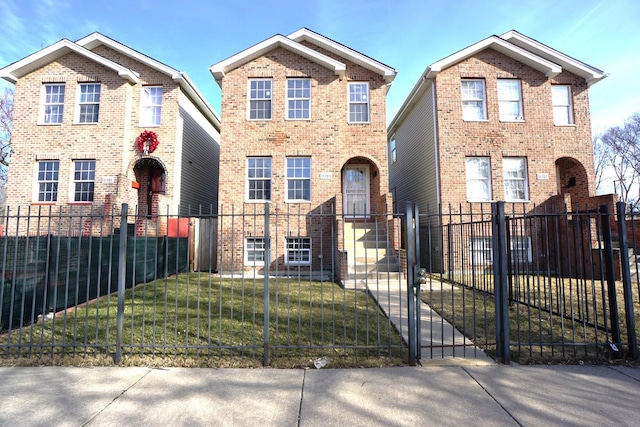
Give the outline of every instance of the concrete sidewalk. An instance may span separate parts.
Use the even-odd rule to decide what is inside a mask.
[[[16,368],[0,368],[0,425],[5,426],[188,426],[406,426],[451,425],[599,426],[608,425],[635,426],[640,423],[640,369],[624,367],[562,366],[542,367],[491,365],[487,366],[407,367],[367,369],[330,369],[310,370],[173,368],[163,369],[107,367],[93,368],[44,367]]]

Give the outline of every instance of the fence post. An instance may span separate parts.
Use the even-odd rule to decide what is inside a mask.
[[[500,361],[505,364],[510,364],[510,350],[509,346],[510,342],[508,310],[509,303],[508,296],[507,241],[504,201],[501,201],[492,203],[492,238],[493,258],[494,288],[496,311],[496,346],[497,356]]]
[[[626,231],[626,218],[625,216],[626,206],[624,202],[620,201],[616,204],[617,210],[618,232],[619,233],[621,265],[623,284],[623,290],[628,343],[630,357],[634,360],[638,360],[638,352],[633,301],[633,297],[629,262],[628,247],[628,237]]]
[[[421,342],[421,308],[422,304],[421,297],[421,283],[424,276],[421,271],[420,260],[421,256],[420,251],[420,235],[419,212],[419,208],[418,203],[414,203],[413,217],[414,231],[414,267],[413,274],[415,293],[415,314],[416,324],[415,328],[416,332],[416,336],[415,340],[416,346],[416,359],[421,361],[421,351],[422,347]]]
[[[414,219],[414,214],[413,203],[408,201],[406,205],[406,224],[405,231],[406,235],[407,257],[407,311],[408,319],[407,323],[408,329],[408,362],[411,367],[416,365],[416,356],[415,317],[415,298],[413,285],[416,279],[414,269],[415,250],[414,243],[415,238]]]
[[[264,267],[264,311],[263,315],[264,331],[264,338],[263,345],[264,349],[263,360],[263,366],[268,366],[270,363],[270,303],[269,279],[271,256],[271,244],[269,224],[270,224],[270,218],[269,203],[265,203],[264,206],[265,211],[264,218],[264,240],[265,244]]]
[[[601,215],[602,235],[604,246],[605,274],[607,283],[610,317],[612,342],[619,347],[621,339],[620,325],[619,318],[617,300],[617,296],[615,280],[615,270],[612,241],[609,205],[601,205],[599,210]],[[619,353],[619,349],[612,345],[612,349],[615,353]]]
[[[124,310],[124,298],[126,274],[126,255],[127,235],[128,229],[127,225],[128,207],[128,203],[123,203],[121,207],[120,228],[120,233],[118,257],[118,277],[117,300],[117,320],[116,343],[116,348],[115,363],[119,364],[121,360],[122,356],[123,330]]]

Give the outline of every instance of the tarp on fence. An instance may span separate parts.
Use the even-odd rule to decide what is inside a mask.
[[[0,292],[0,330],[8,327],[9,323],[16,325],[22,321],[29,322],[40,314],[72,307],[106,294],[113,292],[117,289],[119,236],[93,237],[69,237],[48,235],[31,237],[6,237],[0,239],[0,270],[2,277]],[[129,288],[138,284],[189,270],[188,239],[167,237],[140,237],[128,236],[127,241],[125,287]]]

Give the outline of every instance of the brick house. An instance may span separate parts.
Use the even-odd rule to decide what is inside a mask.
[[[525,214],[566,205],[568,209],[583,209],[596,200],[588,88],[608,76],[603,72],[515,31],[510,31],[500,36],[491,36],[430,65],[421,76],[388,128],[389,167],[390,187],[399,211],[403,211],[407,201],[417,202],[422,213],[443,209],[442,223],[478,221],[491,210],[490,201],[505,200],[508,210]],[[464,237],[460,243],[469,263],[491,264],[490,231],[478,229],[474,238]],[[423,237],[423,261],[429,249],[438,261],[430,260],[434,268],[447,268],[440,265],[447,257],[447,237],[431,235],[432,247]],[[523,259],[531,260],[531,233],[521,230],[513,241]]]
[[[272,216],[270,247],[262,224],[249,221],[246,216],[241,232],[221,238],[221,270],[263,269],[266,261],[272,270],[294,269],[298,272],[333,271],[342,279],[355,274],[354,266],[358,262],[353,243],[345,242],[357,233],[360,237],[373,231],[365,225],[355,225],[357,221],[374,223],[380,230],[377,258],[366,261],[373,267],[387,255],[389,230],[385,214],[391,213],[391,200],[388,188],[386,137],[386,94],[397,73],[394,69],[317,33],[304,28],[286,36],[276,35],[211,66],[210,71],[221,88],[223,132],[221,142],[220,213],[261,212],[267,205]],[[324,214],[335,215],[336,223],[329,219]],[[356,250],[369,257],[363,246]]]
[[[140,216],[136,227],[146,227],[168,208],[174,214],[203,206],[206,212],[217,210],[220,119],[186,74],[98,33],[94,33],[75,42],[64,39],[1,69],[0,76],[15,85],[11,165],[8,176],[7,206],[13,209],[53,208],[62,212],[81,210],[109,214],[113,205],[128,203],[131,212],[137,210]],[[87,224],[81,224],[86,234]],[[161,232],[167,226],[160,223]]]

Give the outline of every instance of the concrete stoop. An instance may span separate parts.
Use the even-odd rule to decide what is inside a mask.
[[[366,286],[366,282],[372,280],[400,280],[400,274],[399,262],[391,249],[384,229],[375,223],[359,222],[344,222],[344,250],[347,254],[348,269],[347,274],[343,281],[345,286],[357,287]]]

